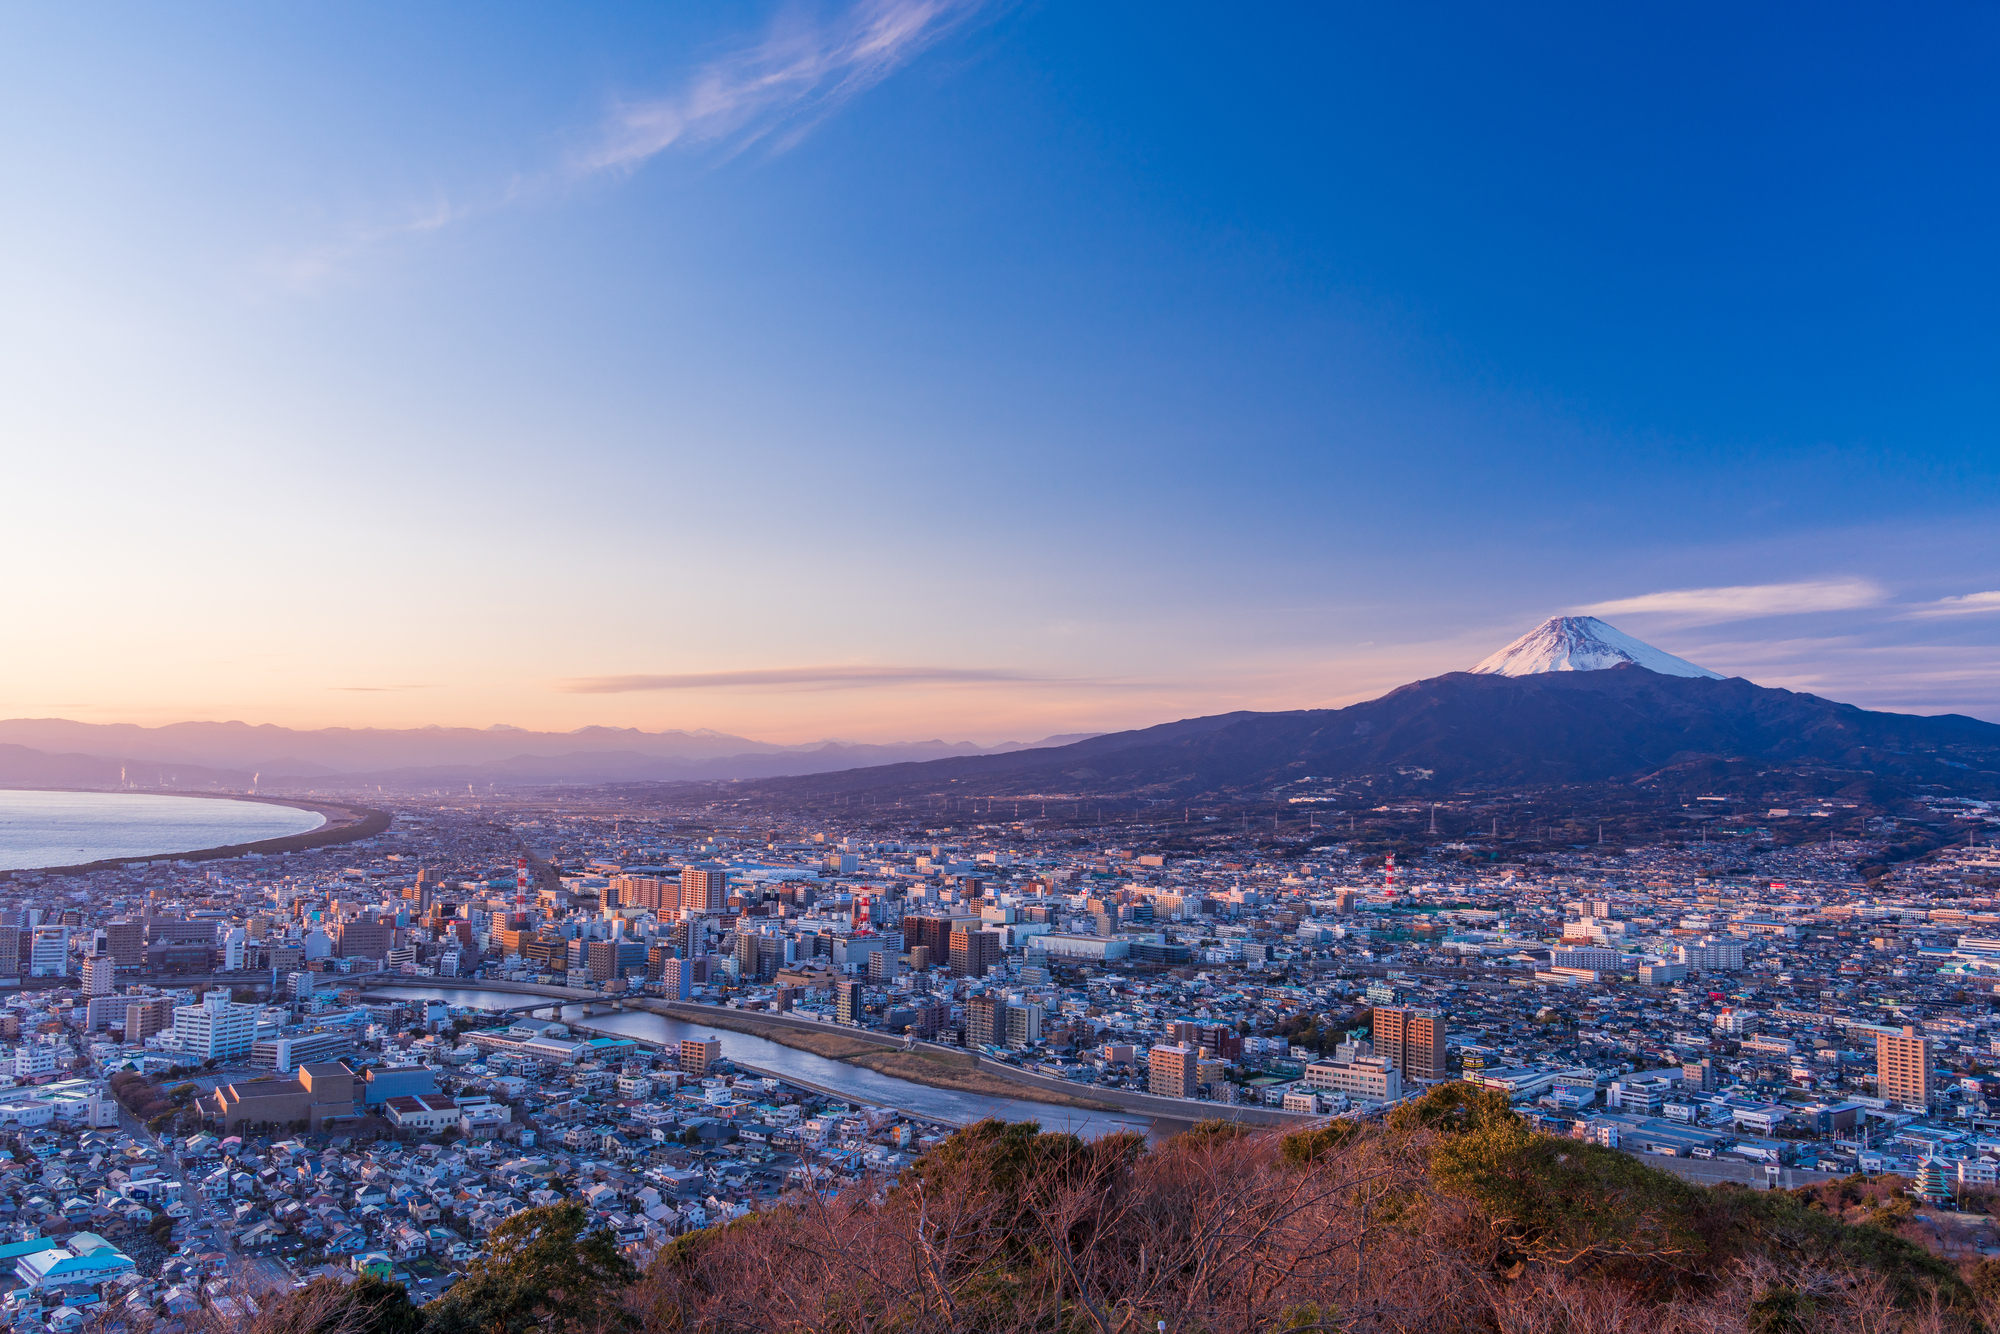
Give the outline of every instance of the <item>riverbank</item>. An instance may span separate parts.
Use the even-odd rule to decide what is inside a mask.
[[[866,1068],[885,1075],[936,1088],[999,1098],[1020,1099],[1099,1112],[1121,1112],[1115,1104],[1011,1079],[980,1065],[971,1053],[885,1050],[879,1043],[836,1030],[818,1032],[760,1020],[744,1012],[702,1007],[698,1023],[743,1033],[829,1059]]]

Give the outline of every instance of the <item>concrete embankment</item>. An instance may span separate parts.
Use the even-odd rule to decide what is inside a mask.
[[[973,1058],[976,1069],[1020,1088],[1020,1096],[1033,1101],[1037,1092],[1083,1099],[1127,1112],[1182,1121],[1219,1118],[1257,1126],[1295,1127],[1313,1122],[1318,1118],[1271,1108],[1198,1102],[1076,1083],[946,1046],[918,1042],[913,1050]],[[905,1040],[856,1028],[843,1028],[772,1012],[747,1011],[645,998],[626,1002],[627,1008],[642,1009],[690,1022],[735,1026],[754,1032],[755,1026],[842,1037],[871,1045],[887,1053],[905,1050]]]

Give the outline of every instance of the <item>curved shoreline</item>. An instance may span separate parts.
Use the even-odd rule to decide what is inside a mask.
[[[0,884],[24,874],[72,876],[119,870],[129,862],[164,859],[196,861],[221,860],[252,853],[271,855],[354,842],[386,831],[393,817],[389,813],[361,805],[312,799],[293,799],[250,794],[202,793],[170,789],[123,789],[112,791],[96,788],[0,785],[0,792],[66,792],[94,795],[134,795],[248,802],[308,811],[322,816],[327,822],[315,829],[293,835],[186,851],[167,850],[107,858],[85,863],[0,869]]]

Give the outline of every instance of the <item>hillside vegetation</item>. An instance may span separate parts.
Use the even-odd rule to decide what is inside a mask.
[[[899,1180],[809,1197],[676,1240],[630,1285],[597,1241],[579,1236],[575,1206],[523,1214],[475,1272],[417,1317],[426,1330],[622,1329],[632,1331],[1084,1331],[1325,1331],[1511,1334],[1942,1333],[2000,1328],[1995,1261],[1961,1272],[1895,1230],[1908,1211],[1875,1208],[1862,1223],[1843,1219],[1841,1191],[1762,1192],[1693,1186],[1609,1149],[1537,1134],[1496,1095],[1457,1084],[1396,1110],[1384,1128],[1341,1123],[1288,1136],[1248,1133],[1214,1122],[1150,1148],[1135,1135],[1083,1140],[989,1120],[959,1132]],[[569,1267],[571,1246],[599,1250]]]

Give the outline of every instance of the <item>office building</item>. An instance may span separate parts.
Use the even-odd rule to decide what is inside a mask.
[[[210,991],[199,1005],[176,1007],[173,1012],[173,1032],[182,1057],[201,1061],[214,1060],[225,1061],[248,1056],[253,1045],[256,1023],[256,1006],[234,1004],[225,990]]]
[[[107,950],[118,966],[131,970],[139,970],[145,965],[145,933],[143,923],[123,920],[110,922],[105,928]]]
[[[1931,1097],[1931,1043],[1911,1026],[1905,1026],[1900,1034],[1883,1032],[1877,1034],[1877,1096],[1912,1110],[1928,1109]]]
[[[336,954],[343,958],[359,958],[381,961],[385,960],[388,952],[395,944],[395,928],[392,923],[373,920],[360,920],[341,924],[338,932]]]
[[[1381,1102],[1394,1100],[1403,1096],[1401,1075],[1387,1057],[1377,1056],[1359,1058],[1352,1062],[1324,1061],[1307,1065],[1304,1082],[1313,1089],[1341,1094],[1360,1102]]]
[[[294,1068],[307,1064],[333,1061],[354,1054],[357,1043],[352,1029],[338,1029],[290,1037],[258,1039],[252,1043],[249,1063],[254,1067],[272,1069],[280,1073],[290,1073]]]
[[[70,927],[54,925],[32,927],[30,966],[30,975],[36,977],[59,977],[66,974],[68,966]]]
[[[1399,1007],[1377,1007],[1374,1011],[1373,1045],[1376,1056],[1388,1060],[1405,1082],[1435,1082],[1446,1078],[1446,1050],[1444,1024],[1441,1014],[1435,1010]]]

